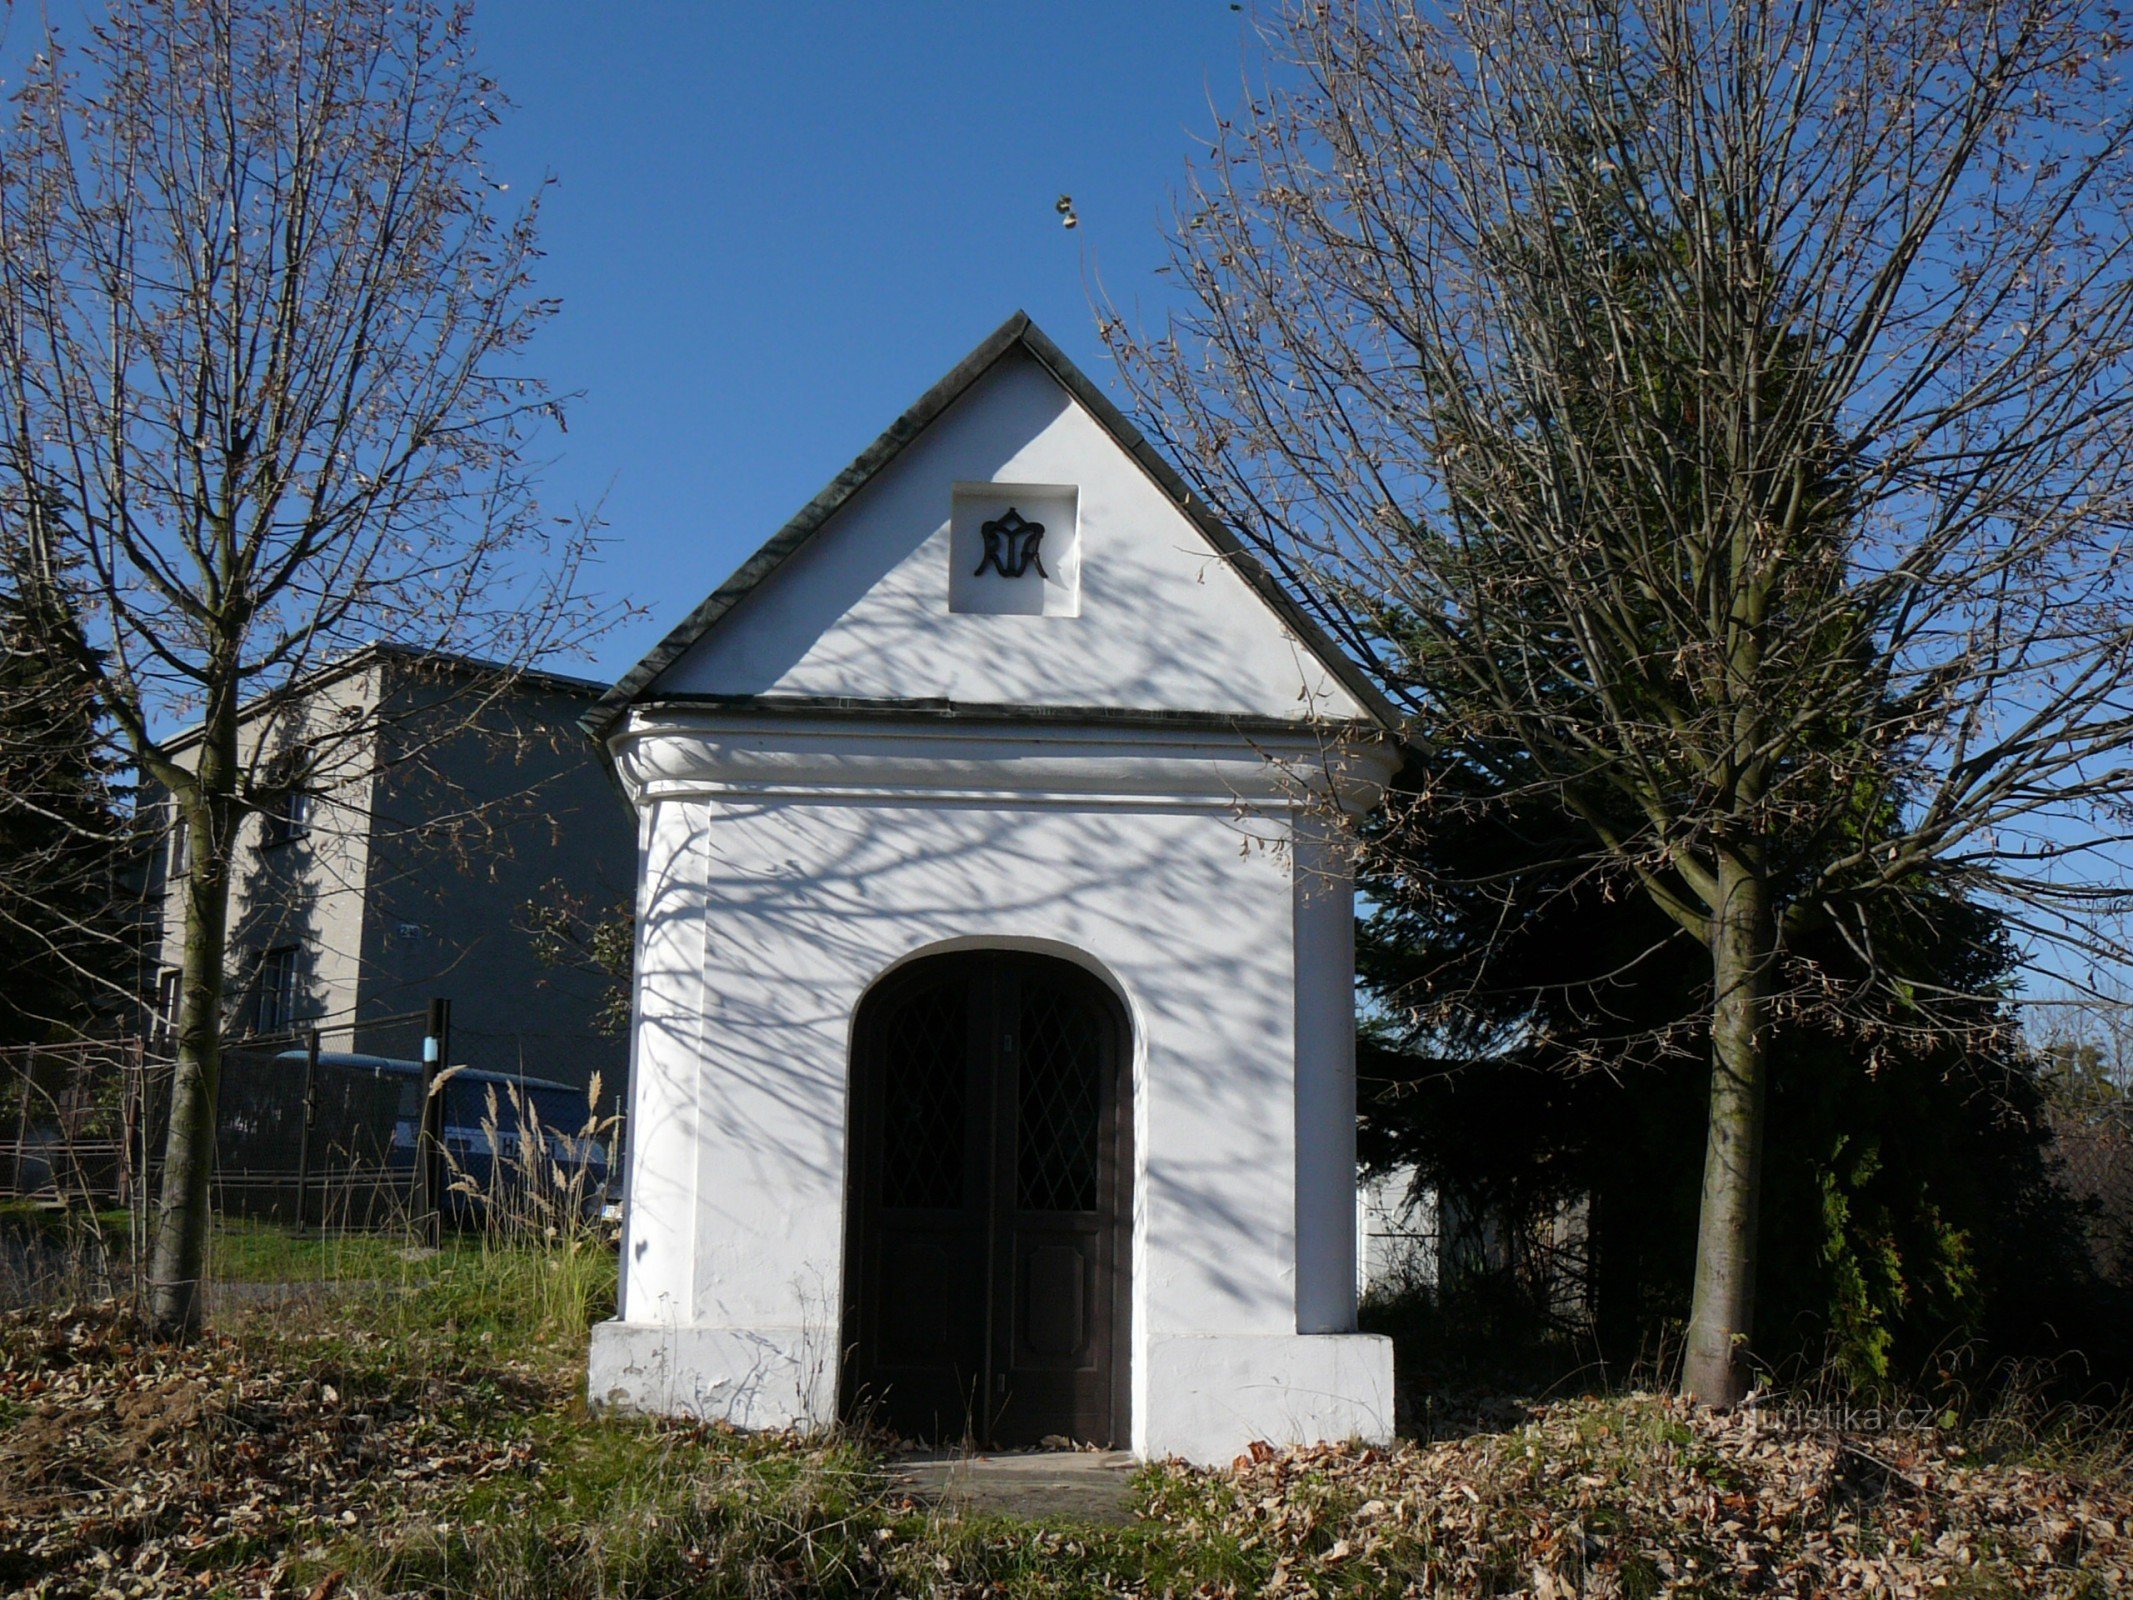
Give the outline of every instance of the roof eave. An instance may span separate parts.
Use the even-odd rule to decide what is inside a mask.
[[[1226,710],[975,702],[931,698],[913,699],[678,692],[633,701],[628,710],[650,715],[661,710],[844,722],[903,722],[1105,726],[1325,738],[1377,737],[1387,731],[1372,718],[1288,717]]]

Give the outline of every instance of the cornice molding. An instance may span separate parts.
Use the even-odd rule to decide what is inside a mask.
[[[633,709],[607,743],[617,774],[634,805],[688,798],[900,805],[971,804],[1199,809],[1242,806],[1260,810],[1312,806],[1332,796],[1353,815],[1374,807],[1397,764],[1397,753],[1387,741],[1304,731],[1256,733],[1057,723],[971,725],[727,714],[667,706]]]

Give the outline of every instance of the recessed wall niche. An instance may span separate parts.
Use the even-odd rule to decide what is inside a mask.
[[[1081,546],[1078,518],[1078,490],[1073,485],[960,483],[953,485],[950,548],[949,610],[960,613],[1078,616],[1080,608]]]

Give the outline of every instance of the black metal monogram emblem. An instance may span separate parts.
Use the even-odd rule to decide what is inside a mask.
[[[1043,525],[1025,519],[1011,506],[1002,517],[982,524],[983,554],[973,576],[983,575],[988,569],[996,570],[1003,578],[1021,578],[1033,564],[1041,577],[1050,578],[1040,558],[1039,548],[1045,529]]]

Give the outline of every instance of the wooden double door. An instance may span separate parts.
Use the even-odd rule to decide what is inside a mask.
[[[1122,1447],[1128,1434],[1126,1368],[1131,1187],[1129,1030],[1122,1007],[1104,983],[1066,960],[1015,952],[970,952],[927,958],[892,973],[864,999],[855,1025],[841,1402],[847,1416],[868,1416],[908,1437],[998,1448],[1037,1444],[1050,1436]]]

